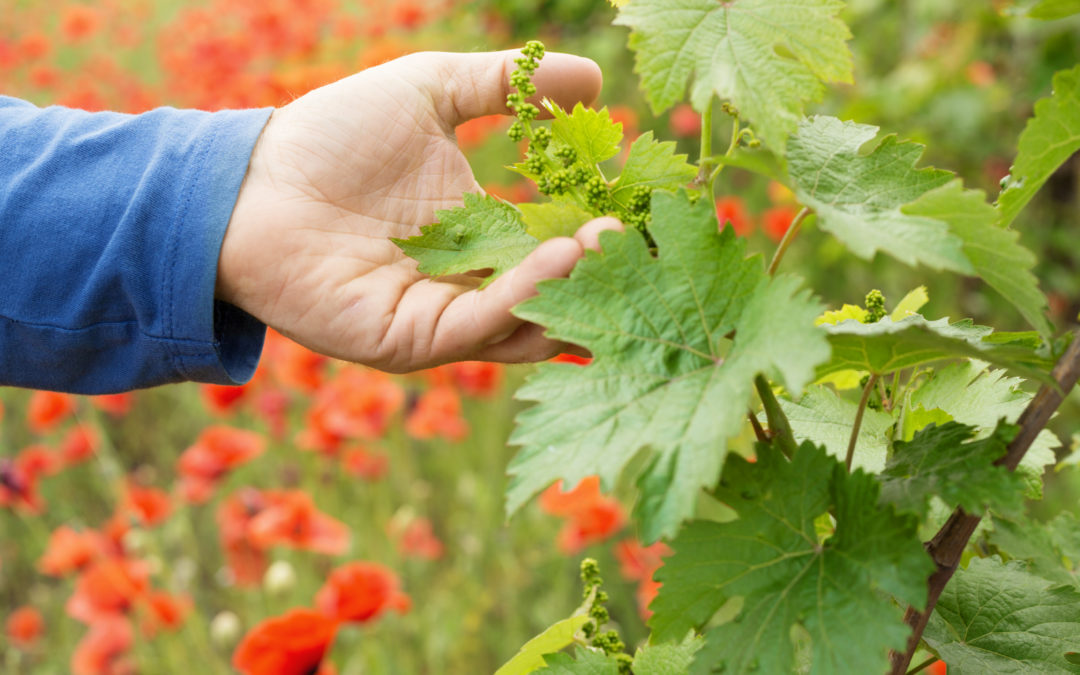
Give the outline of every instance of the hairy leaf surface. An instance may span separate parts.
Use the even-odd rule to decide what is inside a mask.
[[[652,603],[654,630],[659,623],[670,633],[701,624],[705,611],[689,616],[686,609],[719,608],[726,598],[742,597],[742,607],[733,620],[707,631],[704,655],[717,660],[724,672],[792,673],[796,650],[791,637],[793,626],[803,628],[811,637],[812,673],[875,673],[887,670],[889,649],[903,646],[909,630],[902,621],[903,610],[887,595],[891,594],[904,604],[924,607],[926,599],[925,577],[934,568],[917,536],[917,518],[878,506],[878,482],[860,469],[849,475],[841,463],[813,445],[804,442],[790,462],[769,445],[758,445],[758,460],[754,465],[735,455],[729,456],[718,497],[737,511],[739,518],[731,522],[695,521],[688,524],[672,542],[674,553],[656,575],[662,584],[658,598]],[[836,533],[820,542],[814,520],[830,511],[836,515]]]
[[[653,258],[643,238],[635,232],[601,234],[603,253],[589,252],[567,279],[541,282],[538,296],[516,307],[516,315],[548,327],[548,336],[583,346],[595,355],[591,365],[542,364],[517,395],[538,404],[520,414],[510,442],[522,447],[509,469],[513,477],[507,496],[511,513],[554,480],[563,479],[568,487],[595,473],[609,489],[626,464],[642,449],[651,449],[655,459],[638,482],[643,488],[638,508],[644,537],[650,540],[671,532],[694,507],[698,487],[714,484],[723,460],[726,439],[740,430],[753,394],[753,377],[761,371],[796,393],[813,377],[813,367],[829,356],[824,333],[812,326],[821,308],[792,276],[767,277],[760,258],[744,259],[745,244],[728,229],[718,234],[714,211],[704,199],[691,206],[687,194],[654,193],[652,233],[660,254]]]
[[[656,142],[651,131],[647,131],[638,137],[631,146],[628,157],[621,174],[612,187],[612,199],[625,208],[635,188],[644,186],[650,189],[663,189],[673,191],[685,186],[695,177],[697,169],[686,161],[687,156],[683,154],[676,154],[676,144],[672,142]]]
[[[419,262],[418,270],[436,277],[490,268],[494,271],[484,282],[482,287],[523,260],[540,242],[527,233],[518,211],[511,205],[489,196],[466,193],[464,197],[465,206],[436,212],[439,222],[421,228],[421,235],[405,239],[392,239],[405,253]]]
[[[573,236],[579,227],[592,218],[593,215],[571,202],[560,201],[536,204],[530,203],[524,203],[517,205],[522,214],[523,221],[528,234],[541,241],[560,236]]]
[[[623,135],[622,124],[613,121],[606,107],[598,111],[578,103],[569,114],[559,106],[548,102],[547,109],[553,114],[551,129],[554,140],[574,149],[579,160],[586,164],[596,165],[617,155]]]
[[[635,655],[632,667],[634,675],[685,675],[688,671],[695,655],[703,645],[703,641],[696,637],[679,644],[672,643],[647,645],[638,649]]]
[[[993,528],[987,535],[988,542],[1010,558],[1025,560],[1029,563],[1031,572],[1045,579],[1059,583],[1071,584],[1080,591],[1080,521],[1072,512],[1064,511],[1048,522],[1040,522],[1024,516],[994,516]]]
[[[950,506],[962,506],[968,513],[981,514],[987,507],[997,511],[1017,512],[1022,506],[1024,482],[1020,475],[992,463],[1006,454],[1008,444],[1019,429],[1012,425],[999,425],[989,437],[974,440],[976,428],[949,421],[942,426],[932,425],[918,432],[910,442],[896,442],[893,454],[880,476],[882,484],[881,501],[894,504],[900,509],[925,514],[931,497],[937,496]]]
[[[1009,225],[1056,169],[1080,148],[1080,65],[1069,70],[1061,71],[1053,77],[1053,94],[1036,102],[1034,116],[1028,122],[1019,139],[1017,156],[1013,163],[1006,187],[999,196],[997,205],[1000,225]]]
[[[805,102],[819,100],[825,91],[821,81],[852,82],[852,58],[845,41],[852,35],[838,16],[844,4],[836,0],[742,0],[722,3],[711,0],[635,0],[621,10],[614,23],[632,28],[629,44],[636,54],[636,69],[653,110],[659,114],[683,98],[689,79],[694,78],[691,99],[697,110],[703,110],[713,95],[730,100],[770,147],[782,151],[787,137],[795,129]]]
[[[950,231],[946,223],[938,219],[904,212],[903,207],[916,201],[926,193],[950,182],[952,173],[929,168],[915,169],[915,164],[923,154],[924,146],[910,142],[898,142],[895,136],[887,136],[867,155],[859,150],[877,136],[878,127],[841,121],[833,117],[816,116],[800,123],[797,134],[789,140],[788,153],[789,172],[799,201],[816,212],[820,228],[833,234],[858,256],[869,259],[880,250],[909,265],[923,264],[936,269],[945,269],[968,274],[975,272],[963,251],[963,241]]]
[[[1080,652],[1080,590],[1065,586],[1058,586],[1029,572],[1024,564],[1016,562],[1004,564],[997,557],[988,559],[974,558],[967,569],[957,572],[942,593],[924,634],[924,640],[947,662],[950,675],[962,675],[1051,673],[1055,674],[1080,673],[1080,665],[1066,659],[1066,654]]]

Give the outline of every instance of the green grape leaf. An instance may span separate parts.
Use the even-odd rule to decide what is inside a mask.
[[[1019,243],[1019,232],[995,225],[996,211],[985,200],[981,191],[963,189],[961,180],[955,180],[946,185],[926,193],[918,200],[902,209],[908,214],[936,219],[947,223],[951,232],[963,241],[963,252],[972,265],[976,274],[999,293],[1019,311],[1023,317],[1043,335],[1052,335],[1053,327],[1045,315],[1048,305],[1046,297],[1039,289],[1037,279],[1031,271],[1036,262],[1035,255]]]
[[[575,642],[575,635],[583,626],[591,620],[588,615],[580,615],[561,620],[555,623],[521,647],[517,654],[496,671],[495,675],[525,675],[533,672],[544,665],[544,655],[560,651]]]
[[[888,316],[871,325],[849,320],[833,325],[825,324],[820,327],[828,334],[833,350],[830,361],[818,368],[818,378],[845,369],[865,371],[881,375],[902,369],[949,358],[973,358],[985,360],[1012,370],[1029,378],[1047,381],[1048,375],[1035,364],[1040,362],[1032,350],[1018,345],[995,345],[983,342],[983,338],[991,333],[991,329],[966,320],[950,323],[945,318],[929,321],[917,314],[913,314],[900,321],[892,321]]]
[[[418,271],[434,276],[443,276],[491,268],[494,272],[482,283],[483,288],[501,274],[521,262],[539,243],[537,239],[527,233],[518,211],[511,205],[489,196],[467,193],[463,196],[465,206],[436,212],[439,222],[421,228],[421,235],[403,239],[391,239],[402,251],[419,262]]]
[[[510,513],[555,480],[563,479],[568,487],[595,473],[609,490],[626,464],[645,447],[657,457],[638,481],[643,488],[638,507],[642,536],[650,541],[670,532],[693,510],[698,489],[716,481],[725,453],[725,439],[739,433],[753,394],[753,376],[762,372],[796,393],[812,378],[814,366],[829,357],[825,334],[812,325],[821,308],[793,276],[769,278],[759,257],[744,259],[745,244],[729,230],[718,232],[714,210],[704,199],[692,206],[685,191],[675,195],[658,190],[652,197],[653,234],[660,254],[655,258],[638,232],[601,233],[602,254],[589,251],[568,277],[539,283],[537,296],[515,307],[515,315],[547,327],[547,336],[587,347],[595,357],[589,366],[543,363],[516,395],[538,404],[520,413],[510,442],[522,448],[508,469],[513,476],[506,496]]]
[[[692,638],[680,644],[671,643],[647,645],[638,649],[633,660],[632,671],[635,675],[684,675],[688,672],[695,655],[703,645],[703,641],[699,638]]]
[[[619,675],[618,665],[614,659],[602,653],[588,649],[581,648],[576,651],[576,657],[565,653],[550,654],[544,657],[547,666],[535,671],[536,675]]]
[[[1027,16],[1038,19],[1045,20],[1054,20],[1064,18],[1080,12],[1080,0],[1042,0],[1028,10]]]
[[[928,411],[939,410],[951,420],[980,428],[979,438],[989,435],[1001,419],[1014,424],[1032,398],[1031,394],[1021,389],[1022,379],[1007,377],[1004,371],[988,369],[984,361],[964,361],[936,370],[927,381],[911,394],[908,404],[915,410],[922,408]],[[1035,499],[1041,498],[1042,490],[1041,476],[1046,465],[1055,463],[1054,448],[1060,443],[1052,431],[1043,428],[1017,467],[1017,472],[1026,482],[1025,496]],[[905,418],[905,437],[921,428],[916,420]]]
[[[1080,651],[1080,591],[1066,586],[1056,586],[1051,582],[1031,574],[1023,563],[1013,562],[1003,564],[999,558],[974,558],[967,569],[958,571],[943,591],[923,636],[928,645],[947,663],[950,675],[983,675],[987,673],[1011,673],[1027,675],[1033,673],[1080,673],[1080,666],[1068,660],[1065,654]]]
[[[635,0],[621,10],[614,23],[632,28],[629,45],[635,51],[636,69],[653,110],[659,114],[683,98],[689,78],[695,78],[690,98],[697,109],[703,111],[714,94],[731,101],[741,115],[751,121],[758,136],[773,149],[782,150],[787,136],[795,129],[805,102],[820,100],[824,92],[822,81],[852,82],[852,56],[846,45],[851,33],[838,16],[844,5],[837,0],[743,0],[719,3],[714,0]]]
[[[903,208],[929,191],[949,183],[952,173],[931,168],[915,169],[914,165],[923,154],[924,146],[910,142],[898,142],[895,136],[887,136],[867,155],[859,150],[877,136],[878,127],[841,121],[832,117],[816,116],[800,122],[797,134],[789,140],[787,155],[790,175],[799,201],[815,212],[820,228],[834,235],[858,256],[870,259],[879,249],[909,265],[921,264],[937,269],[945,269],[968,274],[975,270],[964,254],[962,240],[950,232],[947,224],[937,219],[906,213]]]
[[[536,204],[528,203],[518,204],[527,233],[538,240],[543,241],[555,237],[563,236],[572,237],[581,225],[593,218],[593,215],[571,202],[563,201]]]
[[[896,442],[893,453],[881,475],[881,501],[894,504],[900,509],[925,514],[931,497],[937,496],[950,506],[959,505],[969,513],[980,514],[989,508],[997,512],[1016,512],[1022,507],[1024,482],[1022,477],[993,462],[1005,455],[1008,444],[1016,435],[1019,428],[1008,424],[1000,424],[989,437],[974,440],[976,428],[949,421],[941,426],[933,425],[920,430],[910,442]]]
[[[795,653],[791,630],[797,626],[809,636],[813,673],[875,673],[887,671],[889,649],[902,647],[910,631],[903,623],[903,610],[890,595],[904,605],[924,607],[927,593],[925,579],[934,568],[917,535],[917,518],[877,504],[879,487],[874,477],[858,469],[849,475],[842,463],[807,442],[799,447],[790,462],[770,445],[759,445],[756,464],[729,454],[717,497],[735,509],[739,519],[730,522],[696,521],[687,524],[671,544],[674,552],[656,574],[661,586],[650,625],[685,626],[688,601],[718,608],[727,597],[743,599],[735,618],[708,631],[702,656],[717,660],[708,664],[728,672],[788,673],[794,671]],[[832,536],[821,542],[814,527],[816,518],[832,511],[838,524]],[[703,611],[697,611],[692,626],[698,627]]]
[[[1028,122],[1018,141],[1018,151],[1005,187],[998,199],[999,225],[1009,225],[1058,167],[1080,149],[1080,64],[1070,70],[1060,71],[1054,75],[1052,96],[1036,101],[1033,116]]]
[[[635,188],[643,186],[651,190],[662,189],[673,191],[685,186],[695,178],[697,169],[686,161],[687,156],[683,154],[676,154],[676,144],[672,142],[656,142],[651,131],[647,131],[636,139],[630,147],[629,154],[621,174],[612,187],[612,199],[625,209]]]
[[[796,441],[808,441],[825,447],[831,456],[845,458],[858,406],[856,403],[840,397],[826,386],[810,386],[798,402],[780,398],[779,402],[791,425]],[[890,431],[895,421],[889,413],[866,408],[856,443],[853,465],[875,474],[884,468],[890,444]]]
[[[987,534],[987,542],[1009,558],[1025,560],[1030,564],[1030,570],[1041,577],[1057,583],[1070,584],[1080,590],[1080,521],[1073,513],[1066,511],[1060,513],[1047,523],[1039,522],[1023,516],[993,516],[993,530]]]
[[[575,150],[578,160],[587,165],[596,165],[617,155],[623,134],[621,124],[613,121],[606,107],[598,111],[584,106],[579,102],[569,114],[559,106],[545,101],[547,108],[554,117],[551,127],[552,135],[556,144],[561,143]]]

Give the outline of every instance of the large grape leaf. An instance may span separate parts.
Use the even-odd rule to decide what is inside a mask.
[[[579,227],[594,216],[572,202],[564,201],[538,203],[523,203],[516,205],[522,214],[522,219],[528,234],[541,241],[560,236],[573,236]]]
[[[988,508],[998,511],[1016,512],[1022,507],[1024,482],[1022,477],[992,462],[1005,455],[1008,444],[1016,434],[1017,427],[1007,424],[999,425],[989,437],[974,440],[976,428],[949,421],[942,426],[932,425],[919,431],[910,442],[896,442],[893,454],[881,475],[881,501],[894,504],[900,509],[925,514],[931,497],[937,496],[950,506],[959,505],[970,513],[980,514]]]
[[[633,659],[632,670],[634,675],[685,675],[688,671],[695,654],[702,647],[703,641],[696,637],[679,644],[672,643],[647,645],[638,649]]]
[[[635,188],[664,189],[673,191],[685,186],[695,177],[697,169],[686,161],[686,154],[676,154],[676,144],[672,142],[656,142],[651,131],[647,131],[636,139],[630,148],[628,157],[621,174],[612,187],[612,198],[618,204],[626,208]]]
[[[510,442],[522,448],[509,467],[513,476],[507,497],[510,513],[551,482],[562,478],[568,486],[596,473],[610,489],[625,465],[642,449],[650,448],[655,459],[640,479],[641,493],[638,508],[643,537],[650,540],[672,531],[693,509],[698,488],[715,483],[726,451],[725,440],[739,432],[752,399],[754,374],[763,373],[782,383],[788,391],[799,392],[813,376],[813,367],[829,356],[824,333],[812,325],[821,308],[792,276],[769,278],[759,257],[744,259],[745,244],[729,230],[718,233],[714,210],[704,199],[692,206],[686,193],[655,192],[652,201],[653,234],[660,254],[655,258],[638,232],[601,234],[602,254],[589,251],[568,278],[541,282],[538,295],[515,308],[517,316],[547,327],[550,337],[587,347],[595,358],[589,366],[542,364],[517,395],[538,404],[520,413]]]
[[[881,375],[927,363],[952,358],[976,358],[999,365],[1030,378],[1046,381],[1049,376],[1036,365],[1042,361],[1030,348],[1014,345],[1000,345],[984,342],[984,338],[992,333],[990,328],[973,324],[969,319],[951,323],[946,318],[930,321],[917,314],[912,314],[898,322],[886,317],[875,323],[867,324],[849,320],[833,325],[825,324],[820,327],[828,334],[833,350],[832,358],[818,369],[818,377],[846,369],[865,371]]]
[[[915,169],[914,165],[923,154],[924,146],[910,142],[898,142],[895,136],[887,136],[867,155],[859,150],[877,136],[878,127],[841,121],[833,117],[816,116],[800,122],[797,134],[789,140],[787,157],[790,176],[800,203],[815,211],[820,228],[833,234],[858,256],[870,259],[879,249],[909,265],[923,264],[933,268],[968,273],[975,272],[963,251],[963,240],[950,232],[947,224],[938,219],[908,213],[903,209],[929,191],[944,185],[952,179],[952,173],[931,168]]]
[[[987,535],[987,541],[999,551],[1011,558],[1029,561],[1031,571],[1042,578],[1059,583],[1071,584],[1080,591],[1080,520],[1071,512],[1063,511],[1048,522],[1039,522],[1023,516],[994,516],[992,529]]]
[[[826,386],[810,386],[799,401],[790,401],[782,397],[779,402],[790,423],[797,442],[807,441],[824,446],[831,456],[845,458],[858,406],[856,403],[840,397]],[[879,410],[865,409],[854,453],[853,465],[875,474],[884,468],[890,445],[891,436],[890,431],[895,421],[891,415]]]
[[[1009,225],[1056,169],[1080,148],[1080,64],[1072,69],[1056,73],[1053,79],[1053,94],[1036,102],[1033,116],[1028,122],[1019,139],[1018,151],[1005,187],[998,199],[997,206],[1000,225]]]
[[[950,675],[983,675],[987,673],[1027,675],[1033,673],[1080,673],[1080,664],[1067,659],[1066,654],[1080,652],[1080,590],[1065,586],[1057,586],[1028,572],[1023,563],[1013,562],[1006,564],[995,558],[974,558],[967,569],[958,571],[943,591],[924,633],[926,643],[946,661]]]
[[[905,605],[924,607],[926,600],[925,578],[934,568],[917,535],[917,518],[878,504],[878,482],[860,469],[849,475],[842,463],[807,442],[799,447],[790,462],[770,445],[759,445],[755,464],[729,454],[718,497],[737,511],[739,518],[731,522],[695,521],[688,524],[671,543],[674,553],[656,575],[662,586],[650,609],[654,612],[651,625],[664,624],[668,631],[699,626],[707,604],[718,609],[726,598],[742,597],[742,605],[734,619],[708,631],[702,655],[725,672],[792,673],[795,654],[791,630],[797,626],[810,635],[813,673],[878,673],[887,671],[889,649],[902,647],[910,631],[903,623],[903,610],[889,594]],[[836,517],[836,531],[822,542],[815,529],[815,519],[830,512]],[[687,620],[690,605],[695,613]]]
[[[926,193],[918,200],[902,209],[904,213],[936,219],[947,223],[951,232],[962,240],[964,253],[977,274],[1016,308],[1024,318],[1046,336],[1052,335],[1053,327],[1045,315],[1048,303],[1046,297],[1039,289],[1037,279],[1031,271],[1036,262],[1035,255],[1018,242],[1019,235],[1016,231],[996,225],[997,213],[985,200],[981,191],[963,189],[961,180],[955,180],[946,185]]]
[[[1020,388],[1022,379],[1007,377],[1004,371],[988,369],[984,361],[962,361],[934,371],[929,380],[911,394],[908,404],[909,410],[937,411],[944,414],[943,421],[954,420],[966,425],[973,425],[981,430],[975,437],[980,438],[988,436],[1001,420],[1015,423],[1032,398],[1032,394]],[[1017,467],[1017,472],[1026,482],[1025,494],[1030,498],[1042,498],[1042,476],[1045,466],[1055,461],[1054,448],[1060,443],[1052,431],[1043,428]],[[905,429],[905,438],[911,432],[918,428]],[[905,416],[905,427],[910,427],[907,421],[912,416]]]
[[[419,262],[418,271],[435,276],[456,274],[485,269],[494,270],[482,285],[487,284],[502,273],[516,265],[538,245],[539,241],[527,233],[518,211],[511,205],[489,196],[466,193],[463,198],[465,206],[436,212],[439,222],[421,228],[422,234],[406,239],[392,239],[405,253]]]
[[[852,57],[845,43],[851,34],[838,16],[844,5],[837,0],[740,0],[731,3],[712,0],[635,0],[621,10],[614,23],[632,28],[629,44],[636,53],[636,69],[653,110],[659,114],[683,98],[689,78],[694,77],[691,99],[698,110],[703,110],[713,95],[730,100],[769,146],[782,152],[787,136],[795,129],[805,102],[819,100],[825,91],[821,81],[852,82]]]

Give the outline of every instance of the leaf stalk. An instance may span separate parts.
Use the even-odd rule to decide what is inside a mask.
[[[760,398],[766,414],[768,425],[768,438],[775,443],[784,455],[790,459],[795,453],[797,446],[790,424],[778,402],[767,379],[760,374],[755,377],[755,387]]]
[[[770,276],[774,275],[788,248],[800,230],[803,222],[810,212],[810,208],[804,207],[800,211],[795,217],[782,238],[768,267],[767,271]]]
[[[878,379],[878,374],[871,374],[863,390],[854,421],[845,459],[845,465],[848,471],[850,472],[861,426],[865,411],[871,394]]]

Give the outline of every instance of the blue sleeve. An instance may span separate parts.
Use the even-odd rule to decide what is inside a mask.
[[[266,327],[246,313],[214,298],[219,251],[252,151],[271,109],[207,112],[163,108],[139,115],[92,113],[57,107],[42,108],[0,95],[0,384],[83,393],[108,393],[185,380],[230,384],[244,383],[253,375],[261,350]]]

